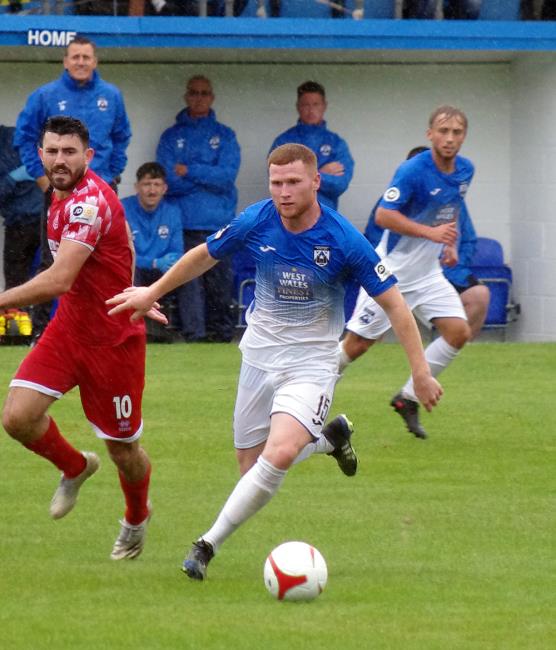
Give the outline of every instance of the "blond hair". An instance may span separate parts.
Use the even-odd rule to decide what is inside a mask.
[[[462,110],[456,107],[449,105],[441,105],[434,110],[431,114],[429,118],[429,128],[432,128],[435,120],[441,116],[445,116],[443,121],[454,117],[459,119],[463,123],[465,130],[467,130],[468,124],[467,116],[465,114]]]

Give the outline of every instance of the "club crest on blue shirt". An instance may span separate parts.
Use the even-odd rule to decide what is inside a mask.
[[[329,263],[330,257],[330,246],[314,246],[313,251],[313,258],[315,263],[320,267],[325,267]]]
[[[210,147],[213,149],[218,149],[220,145],[220,137],[219,135],[215,135],[210,138],[209,143]]]
[[[324,156],[328,156],[331,154],[332,148],[330,144],[322,144],[320,148],[320,153]]]
[[[67,100],[60,100],[58,103],[58,107],[59,111],[65,111],[67,106]]]
[[[178,149],[183,149],[185,145],[185,138],[178,138],[176,141],[176,145]]]
[[[108,101],[107,99],[103,97],[99,97],[97,100],[97,106],[100,111],[106,111],[108,107]]]
[[[383,196],[384,200],[391,202],[397,201],[400,197],[400,191],[397,187],[393,186],[389,188],[386,191]]]
[[[167,239],[169,235],[169,228],[166,224],[161,224],[158,229],[158,236],[162,239]]]

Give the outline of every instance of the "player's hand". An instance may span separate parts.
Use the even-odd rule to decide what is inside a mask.
[[[454,245],[456,242],[458,234],[457,227],[455,222],[448,223],[429,228],[428,240],[429,239],[435,242],[450,245]]]
[[[434,406],[436,406],[443,393],[443,390],[439,382],[429,374],[417,377],[415,375],[413,378],[415,395],[426,410],[430,412]]]
[[[445,245],[443,249],[442,254],[440,259],[442,266],[452,267],[456,265],[459,259],[457,250],[455,246],[449,245]]]
[[[152,309],[148,311],[145,315],[145,317],[160,323],[164,325],[167,325],[169,321],[165,315],[160,311],[160,303],[155,303]]]
[[[333,161],[326,164],[319,168],[319,172],[322,173],[337,176],[341,176],[345,174],[345,169],[343,164],[337,161]]]
[[[133,310],[130,320],[135,321],[147,315],[154,320],[166,324],[168,319],[158,310],[160,305],[153,299],[149,287],[129,287],[122,292],[105,301],[107,305],[116,305],[108,311],[108,315],[112,316],[127,310]]]

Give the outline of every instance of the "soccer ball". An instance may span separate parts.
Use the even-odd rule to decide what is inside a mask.
[[[267,558],[264,567],[264,580],[269,593],[279,600],[304,601],[313,600],[322,592],[326,584],[328,575],[326,563],[320,552],[314,547],[304,542],[298,541],[290,541],[280,545],[273,550]]]

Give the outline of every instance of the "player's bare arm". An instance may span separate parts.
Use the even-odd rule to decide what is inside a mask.
[[[451,245],[455,244],[457,239],[457,227],[455,222],[452,222],[433,227],[419,223],[408,218],[398,211],[379,207],[377,209],[375,219],[377,224],[381,227],[403,235],[428,239],[435,242]]]
[[[393,330],[404,349],[410,365],[414,383],[415,394],[428,412],[437,404],[443,392],[442,387],[431,374],[430,369],[424,355],[420,334],[415,320],[402,295],[397,287],[393,286],[378,296],[374,296],[375,301],[384,309],[391,323]]]
[[[134,310],[130,320],[136,320],[146,315],[150,312],[158,299],[179,286],[203,274],[215,265],[218,261],[210,255],[206,244],[201,244],[186,253],[158,280],[147,287],[132,287],[106,301],[107,305],[115,305],[108,313],[114,315],[126,310]]]
[[[62,240],[52,266],[37,275],[27,282],[0,294],[0,308],[19,307],[31,304],[37,304],[48,301],[65,293],[70,289],[84,263],[85,263],[92,251],[87,247],[79,243],[69,240]]]

